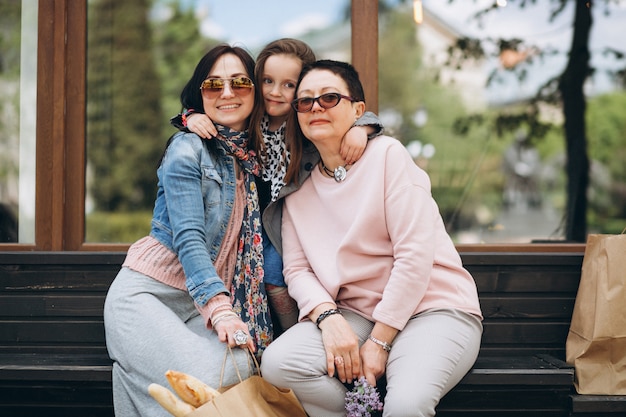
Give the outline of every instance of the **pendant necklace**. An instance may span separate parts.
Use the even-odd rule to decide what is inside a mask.
[[[335,179],[336,182],[341,182],[345,179],[347,175],[347,171],[344,164],[344,166],[339,166],[334,169],[334,171],[332,171],[326,167],[323,161],[321,159],[321,163],[323,171],[329,176]]]

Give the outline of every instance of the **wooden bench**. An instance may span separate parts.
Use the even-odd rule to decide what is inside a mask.
[[[111,381],[111,361],[106,353],[103,319],[103,304],[106,293],[124,258],[124,253],[74,253],[0,252],[0,415],[7,417],[80,417],[113,416]]]
[[[47,416],[86,417],[113,416],[111,386],[111,362],[106,352],[102,314],[105,293],[124,259],[125,253],[88,253],[0,252],[0,398],[0,415],[7,417]],[[462,259],[477,281],[484,317],[484,333],[479,359],[474,367],[457,387],[443,399],[437,410],[439,416],[610,416],[623,415],[626,397],[577,396],[573,388],[574,369],[564,363],[565,344],[582,265],[582,254],[502,253],[463,253]]]
[[[571,405],[572,412],[570,417],[605,417],[626,416],[626,397],[622,396],[590,395],[586,395],[572,394],[571,397],[572,404]]]
[[[473,369],[456,388],[443,399],[438,408],[437,416],[569,416],[569,396],[572,392],[574,371],[572,367],[564,363],[566,339],[579,281],[582,258],[581,254],[501,253],[466,253],[462,255],[464,264],[474,277],[478,286],[481,305],[484,317],[484,330],[479,357]]]

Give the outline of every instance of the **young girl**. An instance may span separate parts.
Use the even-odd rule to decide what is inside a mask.
[[[263,146],[261,153],[264,169],[259,184],[259,196],[262,213],[269,204],[276,202],[283,186],[290,155],[285,138],[285,131],[289,118],[293,116],[291,104],[295,96],[296,83],[303,66],[314,62],[316,58],[311,48],[304,42],[289,37],[270,42],[258,55],[255,67],[255,80],[257,88],[256,100],[250,123],[251,136],[262,137]],[[285,330],[297,322],[298,314],[295,302],[289,297],[282,274],[282,259],[279,253],[283,248],[275,247],[265,233],[263,232],[264,280],[271,308],[279,322],[281,329],[275,329],[276,335]],[[356,122],[344,138],[341,149],[342,156],[349,165],[356,162],[364,151],[368,136],[375,136],[382,133],[382,125],[374,113],[368,112]],[[184,113],[172,118],[172,124],[181,129],[187,129],[205,138],[214,137],[217,132],[209,117],[192,109],[187,109]]]

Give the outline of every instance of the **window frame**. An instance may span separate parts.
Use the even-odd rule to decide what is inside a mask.
[[[130,244],[85,243],[86,110],[86,88],[87,2],[83,0],[39,0],[37,68],[36,187],[35,244],[0,244],[0,251],[18,250],[63,251],[126,251]],[[352,62],[360,74],[368,101],[368,110],[378,112],[378,2],[366,0],[352,0],[351,15],[352,35],[351,39]],[[584,252],[585,244],[472,244],[456,245],[460,252]]]

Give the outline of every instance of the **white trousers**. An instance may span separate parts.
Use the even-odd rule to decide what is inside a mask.
[[[436,407],[442,397],[455,386],[472,367],[478,355],[482,332],[482,323],[478,317],[456,310],[431,310],[419,314],[412,318],[394,340],[386,368],[387,392],[385,397],[383,417],[418,416],[434,416]],[[345,387],[337,378],[328,376],[326,368],[326,357],[320,330],[309,320],[295,325],[271,344],[264,353],[261,368],[263,377],[275,385],[292,388],[310,417],[345,417]],[[344,316],[363,344],[371,331],[373,323],[355,313],[343,311]]]

